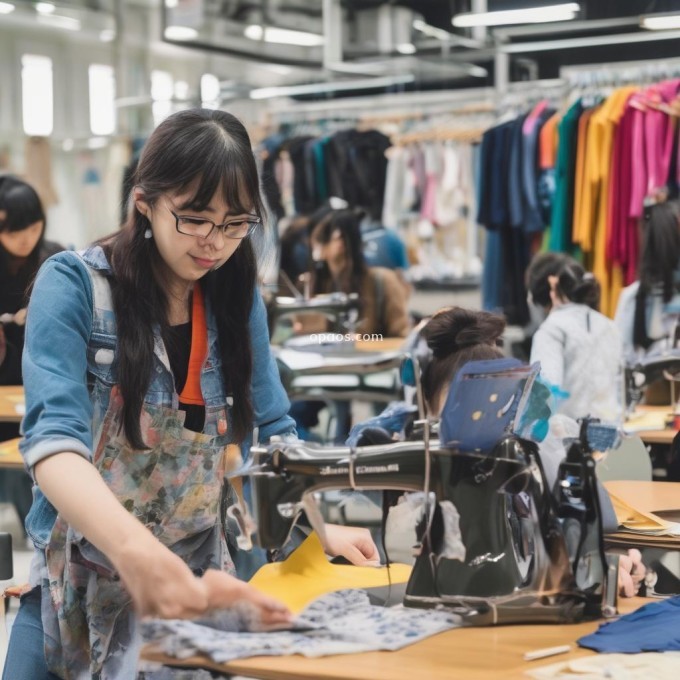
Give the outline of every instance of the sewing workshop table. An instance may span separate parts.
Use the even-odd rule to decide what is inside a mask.
[[[0,442],[0,468],[9,469],[24,469],[23,460],[19,452],[18,444],[21,438],[17,438],[8,441]]]
[[[656,444],[671,445],[678,430],[671,428],[665,428],[658,430],[641,430],[634,433],[646,444]],[[658,413],[671,414],[673,410],[672,405],[662,406],[656,406],[640,405],[635,408],[634,415],[639,414]],[[626,422],[634,426],[635,422],[635,417]]]
[[[0,386],[0,422],[14,422],[19,423],[23,417],[25,404],[23,386]]]
[[[637,510],[645,512],[680,510],[680,482],[650,481],[605,481],[604,485],[606,489]],[[670,536],[649,536],[626,532],[605,535],[605,545],[615,547],[650,547],[668,550],[680,550],[680,537]]]
[[[148,645],[142,652],[142,658],[167,664],[208,668],[228,674],[242,675],[263,680],[411,680],[415,678],[431,680],[449,680],[454,677],[469,680],[487,680],[494,677],[518,679],[525,678],[524,671],[559,662],[595,654],[576,645],[577,639],[596,630],[601,621],[567,625],[523,625],[457,629],[428,638],[418,643],[394,652],[375,652],[315,658],[305,658],[301,656],[271,657],[255,657],[222,665],[199,660],[195,657],[178,662],[156,652]],[[523,656],[525,652],[568,644],[573,648],[568,653],[530,662],[524,661]],[[619,610],[622,615],[633,611],[649,601],[641,598],[619,600]]]

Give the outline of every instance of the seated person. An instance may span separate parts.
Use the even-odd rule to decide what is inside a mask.
[[[622,348],[619,330],[613,322],[598,311],[600,287],[596,279],[571,257],[563,255],[557,259],[552,252],[535,256],[527,271],[528,288],[534,303],[543,307],[547,315],[533,337],[530,362],[541,362],[541,377],[564,393],[557,406],[558,412],[575,419],[588,415],[610,421],[620,419],[622,414],[620,399],[621,386]]]
[[[21,359],[24,343],[25,323],[29,289],[41,264],[51,255],[63,249],[59,244],[45,240],[46,219],[44,210],[37,192],[27,183],[13,176],[7,176],[0,179],[0,316],[0,385],[22,385]],[[31,479],[23,470],[0,470],[0,502],[11,502],[16,509],[22,528],[32,502]],[[12,423],[0,423],[0,441],[11,439],[19,436],[19,426]]]
[[[485,312],[452,307],[440,310],[426,323],[421,332],[431,352],[431,357],[424,370],[421,381],[425,403],[429,414],[438,416],[445,404],[450,386],[457,372],[468,362],[504,358],[500,345],[505,323],[502,317]],[[395,491],[393,500],[398,499],[387,518],[385,543],[388,555],[398,557],[398,561],[410,561],[410,547],[416,543],[415,528],[422,501],[417,498],[418,494],[407,494],[403,496]],[[549,436],[541,446],[541,459],[550,487],[555,484],[559,464],[566,453],[561,445],[559,430],[568,419],[563,416],[551,417]],[[640,553],[636,550],[623,555],[620,563],[619,582],[621,594],[631,596],[636,593],[644,577],[645,569],[640,560]]]

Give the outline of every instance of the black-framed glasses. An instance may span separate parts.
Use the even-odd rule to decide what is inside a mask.
[[[218,229],[225,238],[234,239],[242,239],[250,235],[261,223],[260,217],[252,215],[241,219],[241,217],[229,220],[221,224],[218,224],[208,218],[202,217],[183,215],[179,215],[169,208],[169,210],[174,217],[176,222],[176,230],[183,235],[196,236],[203,238],[209,238],[215,229]]]

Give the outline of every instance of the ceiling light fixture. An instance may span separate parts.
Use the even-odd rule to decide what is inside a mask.
[[[188,26],[176,25],[165,27],[164,35],[166,39],[180,41],[188,41],[196,39],[198,36],[198,31],[195,29]]]
[[[36,17],[37,22],[43,24],[66,30],[75,31],[79,31],[81,28],[81,21],[75,18],[52,14],[41,14]]]
[[[680,28],[680,14],[674,13],[676,14],[664,14],[644,16],[640,17],[640,26],[645,29],[652,30],[668,30]]]
[[[447,31],[433,26],[420,19],[413,20],[413,28],[430,37],[444,41],[447,41],[452,38],[452,34]]]
[[[452,19],[453,26],[459,28],[465,28],[481,26],[494,26],[535,23],[546,23],[573,20],[581,9],[578,3],[563,3],[549,6],[476,13],[464,13],[456,15]]]
[[[53,14],[56,8],[54,4],[47,2],[38,2],[35,6],[36,11],[40,14],[46,15]]]
[[[264,27],[257,24],[253,24],[246,27],[243,34],[249,39],[258,41],[262,40],[272,43],[296,45],[306,47],[312,47],[319,46],[324,44],[324,37],[318,34],[301,31],[272,27],[268,26]]]
[[[100,41],[105,42],[111,42],[116,38],[116,34],[114,29],[104,29],[99,33],[99,37]]]
[[[415,76],[411,74],[355,80],[313,83],[309,84],[274,87],[257,88],[250,91],[250,99],[263,99],[276,97],[335,92],[340,91],[382,88],[400,84],[405,84],[415,81]]]
[[[15,7],[13,4],[6,2],[0,2],[0,14],[8,14],[14,11]]]
[[[410,43],[401,43],[396,46],[396,50],[401,54],[407,55],[416,54],[416,48],[414,44]]]

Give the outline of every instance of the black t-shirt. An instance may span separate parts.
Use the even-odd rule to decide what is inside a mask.
[[[187,378],[189,360],[191,349],[192,323],[187,323],[169,327],[163,338],[167,350],[171,368],[175,378],[176,392],[181,393]],[[185,427],[193,432],[203,432],[205,416],[205,408],[201,405],[180,403],[179,408],[186,412]]]

